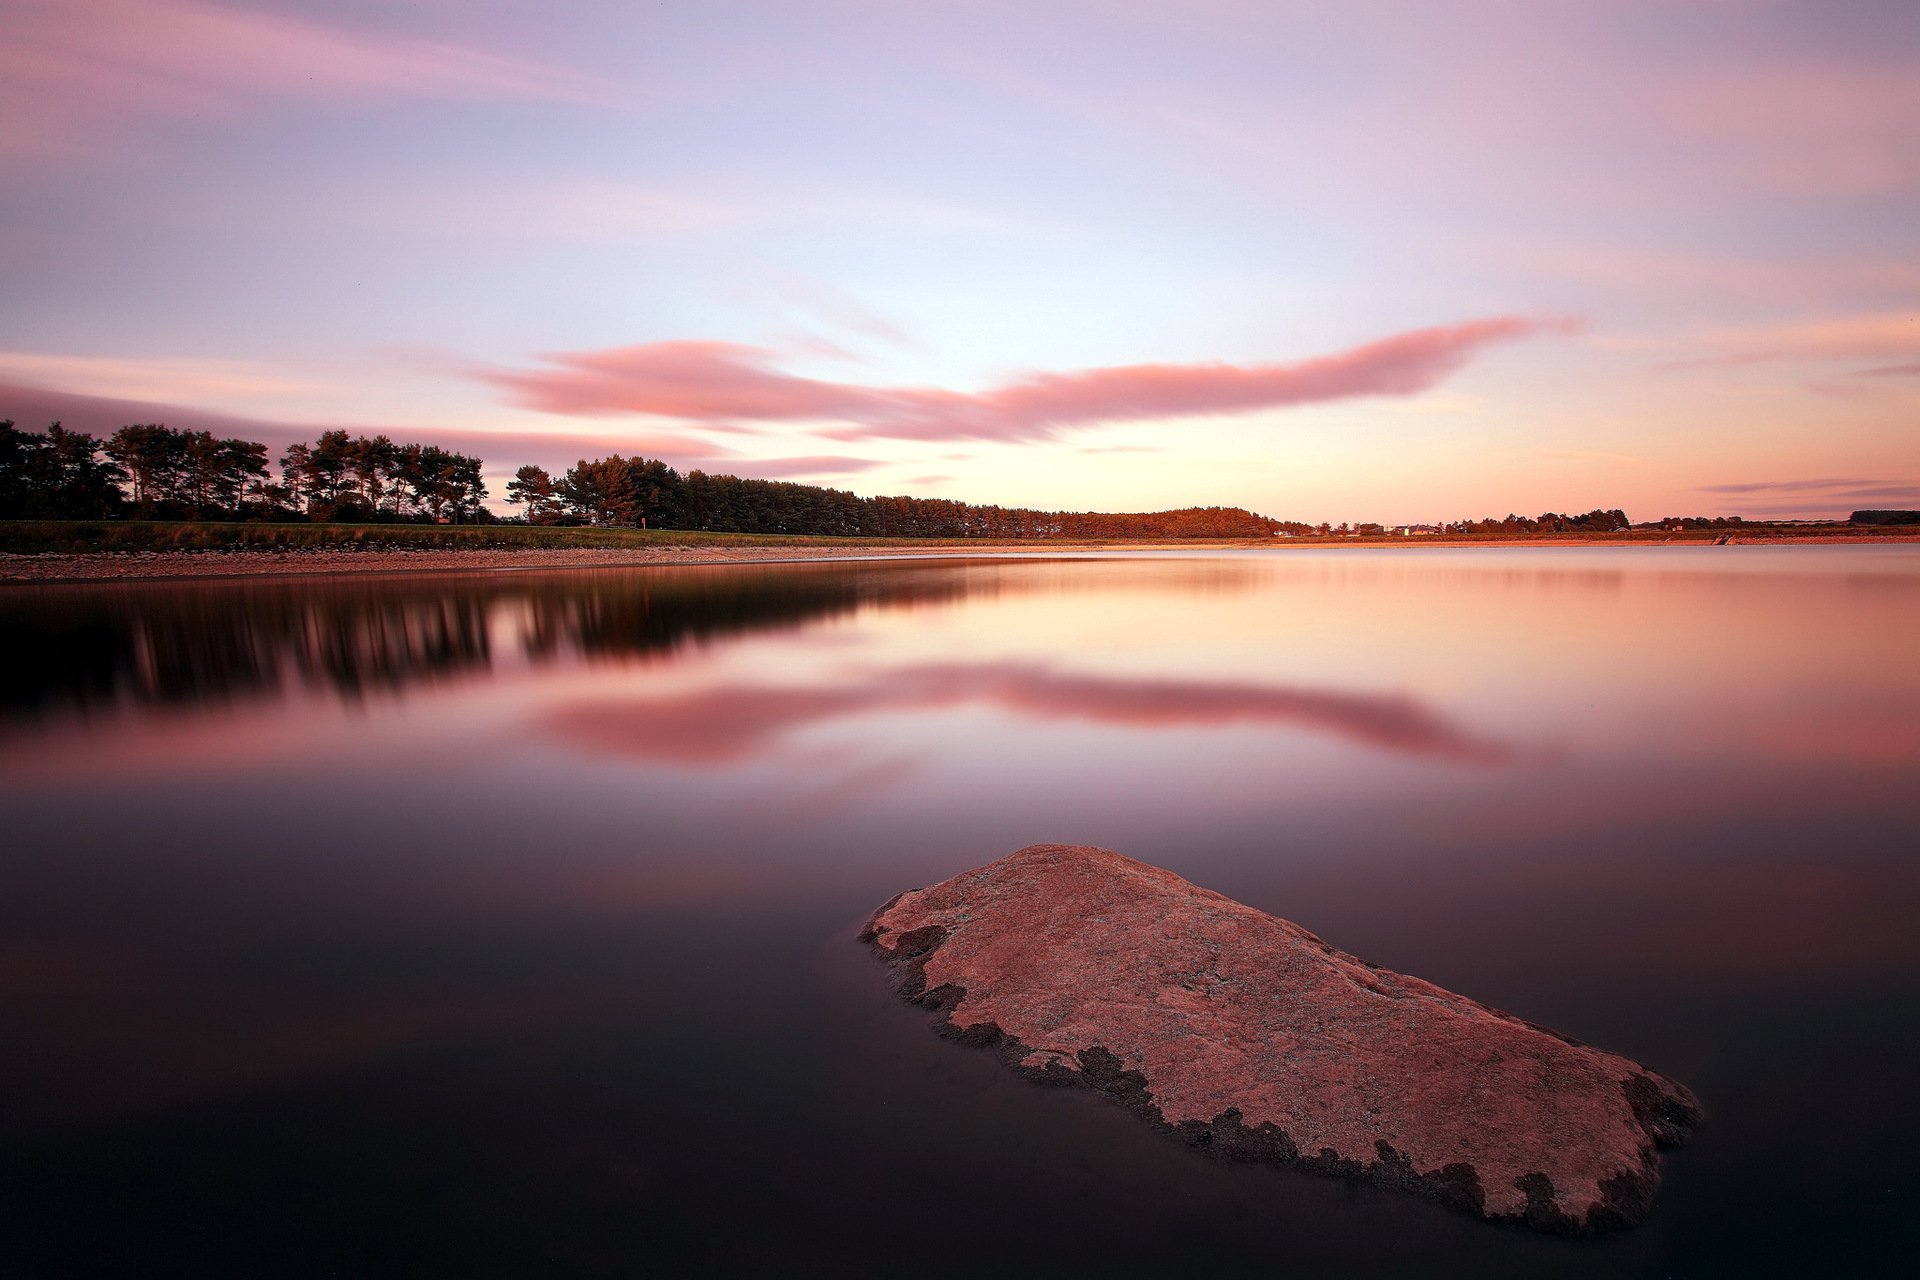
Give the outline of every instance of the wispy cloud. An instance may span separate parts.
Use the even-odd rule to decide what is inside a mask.
[[[699,233],[732,234],[753,223],[757,215],[737,201],[721,195],[655,185],[587,179],[524,183],[502,191],[496,181],[449,184],[443,182],[396,190],[373,190],[326,212],[331,222],[377,233],[390,232],[441,237],[623,244],[639,238]]]
[[[1800,492],[1853,487],[1877,483],[1873,481],[1842,478],[1820,478],[1812,479],[1778,480],[1733,483],[1699,486],[1702,492],[1735,494],[1766,492]]]
[[[189,357],[103,357],[0,351],[0,382],[27,383],[101,396],[166,400],[201,401],[293,395],[313,390],[316,384],[292,377],[274,367],[250,362]]]
[[[811,319],[859,336],[910,350],[923,351],[925,346],[897,321],[882,314],[845,291],[823,280],[784,271],[775,278],[775,291],[788,305]]]
[[[1903,358],[1920,354],[1920,311],[1895,311],[1844,316],[1803,323],[1717,330],[1699,335],[1693,345],[1711,349],[1710,353],[1668,361],[1656,367],[1671,370],[1730,367],[1744,365],[1874,359],[1902,360],[1894,369],[1908,368]]]
[[[1608,451],[1575,449],[1541,449],[1535,451],[1538,456],[1550,458],[1589,462],[1601,462],[1640,467],[1649,465],[1646,459],[1631,455]]]
[[[769,349],[716,341],[677,341],[546,355],[546,368],[485,370],[477,376],[506,390],[524,407],[564,415],[644,414],[700,422],[720,419],[820,423],[823,436],[846,440],[879,437],[925,440],[1041,441],[1070,428],[1124,421],[1241,413],[1367,396],[1405,396],[1424,392],[1463,367],[1484,347],[1566,325],[1527,317],[1498,317],[1405,332],[1351,349],[1289,364],[1145,364],[1032,375],[980,393],[935,388],[873,386],[805,378],[779,370]]]
[[[1604,239],[1574,240],[1523,238],[1491,231],[1462,238],[1458,251],[1491,268],[1517,271],[1575,284],[1583,296],[1638,292],[1651,280],[1670,290],[1684,290],[1692,299],[1703,296],[1776,306],[1807,307],[1811,300],[1876,298],[1898,301],[1920,292],[1920,264],[1895,256],[1876,256],[1855,252],[1797,256],[1757,251],[1741,254],[1726,250],[1625,243]]]
[[[1803,499],[1810,503],[1826,500],[1872,501],[1877,500],[1920,501],[1920,484],[1899,480],[1848,478],[1806,478],[1727,483],[1699,486],[1700,492],[1782,499]]]
[[[377,101],[404,98],[452,100],[539,100],[606,106],[620,97],[610,84],[582,73],[466,46],[194,0],[22,0],[9,6],[0,69],[0,152],[33,153],[90,147],[157,116],[234,116],[256,103],[280,100]]]
[[[857,473],[883,464],[882,460],[841,455],[809,455],[803,456],[744,460],[740,465],[749,469],[755,478],[773,478],[811,477]]]

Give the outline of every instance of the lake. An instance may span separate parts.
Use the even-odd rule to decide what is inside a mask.
[[[1920,1113],[1920,547],[1417,548],[635,569],[0,588],[8,666],[0,680],[0,1273],[12,1276],[1047,1275],[1636,1276],[1873,1275],[1911,1263]],[[1700,1094],[1708,1124],[1666,1163],[1660,1207],[1639,1229],[1585,1241],[1487,1225],[1422,1201],[1297,1171],[1214,1162],[1089,1093],[1035,1088],[896,999],[856,929],[887,898],[1043,840],[1105,845],[1307,926],[1337,947],[1645,1062]]]

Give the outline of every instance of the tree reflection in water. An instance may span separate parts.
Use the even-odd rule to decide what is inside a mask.
[[[976,589],[1005,590],[962,571],[842,565],[708,568],[413,578],[349,578],[21,589],[0,593],[0,626],[13,660],[0,669],[0,704],[11,719],[64,708],[200,703],[314,691],[354,699],[489,668],[504,649],[533,663],[573,656],[621,658],[662,654],[731,635],[798,626],[872,605],[909,605],[953,601]]]

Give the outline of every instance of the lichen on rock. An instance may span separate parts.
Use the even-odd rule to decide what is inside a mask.
[[[1379,968],[1334,949],[1301,927],[1194,885],[1172,873],[1100,848],[1037,844],[931,887],[903,893],[877,911],[860,936],[892,964],[903,996],[936,1011],[944,1031],[964,1041],[994,1048],[1015,1068],[1040,1081],[1092,1087],[1190,1142],[1231,1158],[1272,1160],[1415,1191],[1486,1217],[1570,1234],[1633,1224],[1650,1211],[1660,1175],[1656,1150],[1683,1141],[1700,1119],[1692,1092],[1649,1069],[1420,980]]]

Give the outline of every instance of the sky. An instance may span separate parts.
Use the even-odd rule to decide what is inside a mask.
[[[691,469],[1039,508],[1127,510],[1237,504],[1281,519],[1410,522],[1620,506],[1637,520],[1677,514],[1813,517],[1920,504],[1920,14],[1912,0],[1183,0],[669,2],[0,0],[0,417],[100,432],[151,420],[283,443],[334,427],[452,445],[485,457],[496,497],[516,466],[636,452]]]

